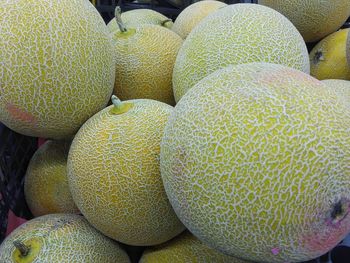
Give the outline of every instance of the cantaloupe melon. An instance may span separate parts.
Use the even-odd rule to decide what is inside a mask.
[[[202,263],[206,262],[215,263],[248,263],[247,261],[225,255],[207,246],[186,230],[184,233],[173,239],[161,245],[153,247],[146,249],[141,258],[139,263],[153,263],[157,262],[166,263],[178,263],[195,262]]]
[[[68,159],[68,173],[69,185],[75,202],[82,213],[92,225],[106,235],[116,240],[129,245],[143,246],[160,244],[169,240],[183,231],[184,227],[177,217],[168,200],[161,180],[159,163],[160,143],[165,125],[173,108],[167,104],[152,100],[134,100],[121,102],[114,98],[115,105],[106,108],[88,120],[79,131],[73,140]]]
[[[104,236],[90,225],[85,218],[79,215],[69,214],[52,214],[39,217],[31,220],[22,225],[11,233],[0,246],[0,261],[6,263],[98,263],[129,263],[130,261],[127,254],[120,247],[117,243]]]
[[[87,0],[2,0],[0,6],[0,121],[10,128],[19,133],[30,136],[57,139],[72,137],[84,122],[94,114],[106,106],[113,91],[115,68],[111,41],[108,30],[101,16],[92,4]]]
[[[350,1],[346,0],[330,0],[332,1],[316,0],[258,0],[258,3],[275,9],[284,15],[293,23],[303,36],[306,42],[315,42],[334,32],[340,28],[350,15]]]
[[[344,29],[336,32],[328,36],[322,40],[314,47],[310,53],[311,75],[320,80],[327,79],[341,79],[350,80],[350,67],[347,62],[346,53],[346,42],[350,29]]]
[[[348,107],[350,107],[350,81],[337,79],[329,79],[325,80],[322,80],[322,82],[335,91],[340,101],[341,101]]]
[[[166,28],[172,28],[173,24],[172,20],[167,17],[164,15],[156,11],[149,9],[134,9],[121,13],[121,17],[126,27],[134,27],[145,24],[150,24],[162,26]],[[119,31],[119,28],[117,22],[115,18],[113,18],[107,25],[108,28],[111,33],[116,32],[114,31]]]
[[[301,262],[321,256],[339,243],[350,232],[350,132],[350,109],[338,102],[336,93],[321,82],[300,71],[280,65],[264,63],[253,63],[231,66],[217,71],[197,83],[178,103],[166,126],[161,145],[161,174],[168,197],[178,217],[193,234],[205,243],[227,254],[256,262]]]
[[[67,160],[70,142],[58,141],[47,141],[34,154],[28,166],[25,177],[24,188],[25,197],[30,210],[34,216],[38,216],[55,213],[78,213],[79,211],[74,202],[71,195],[68,184],[67,171]]]
[[[114,92],[121,100],[138,99],[152,99],[167,103],[171,105],[175,104],[172,86],[172,74],[175,61],[178,52],[183,42],[180,36],[168,29],[157,25],[143,25],[135,27],[128,27],[124,25],[125,32],[117,31],[111,34],[115,53],[116,73]]]
[[[195,2],[184,9],[177,17],[172,28],[171,29],[179,35],[184,39],[185,39],[195,26],[204,18],[209,14],[227,5],[223,2],[211,0],[205,0],[203,1]]]
[[[216,70],[230,65],[254,62],[269,62],[289,66],[303,71],[309,73],[310,68],[308,54],[306,45],[300,34],[290,21],[282,15],[270,8],[261,5],[251,4],[234,4],[222,8],[204,18],[191,32],[186,39],[180,49],[175,63],[173,75],[173,85],[175,100],[179,101],[182,96],[194,85],[203,78]]]

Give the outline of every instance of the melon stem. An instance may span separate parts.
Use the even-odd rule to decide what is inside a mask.
[[[314,63],[316,64],[320,62],[320,61],[324,61],[324,59],[323,52],[320,50],[318,50],[315,54],[314,59]]]
[[[121,32],[126,32],[127,30],[123,22],[122,21],[121,16],[121,12],[122,14],[120,6],[117,6],[115,10],[115,18],[119,28]]]
[[[114,108],[115,106],[117,110],[120,110],[122,106],[122,102],[121,101],[117,96],[113,95],[112,95],[111,99],[114,106]]]
[[[13,244],[20,252],[21,256],[24,257],[28,255],[30,250],[30,247],[26,246],[23,242],[19,241],[14,241]]]
[[[171,22],[172,22],[172,19],[167,19],[161,22],[161,26],[165,26],[166,23]]]

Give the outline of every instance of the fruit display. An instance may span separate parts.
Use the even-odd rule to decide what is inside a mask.
[[[1,0],[0,5],[0,263],[125,263],[350,263],[350,0],[323,1],[319,0],[221,0],[144,0],[99,1],[79,0]]]

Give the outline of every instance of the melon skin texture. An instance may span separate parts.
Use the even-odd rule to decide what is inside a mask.
[[[348,107],[350,107],[350,81],[346,80],[334,79],[328,79],[326,80],[322,80],[323,83],[327,85],[330,89],[332,89],[336,92],[338,99]]]
[[[113,90],[115,75],[115,68],[112,45],[108,30],[101,16],[92,4],[86,0],[5,0],[0,2],[0,120],[7,126],[17,132],[29,136],[56,139],[71,138],[87,119],[106,106]]]
[[[135,10],[130,10],[122,13],[121,16],[122,20],[124,23],[126,27],[136,27],[145,24],[150,24],[162,26],[166,28],[172,28],[173,24],[173,22],[169,18],[158,12],[150,9],[133,9]],[[116,31],[120,31],[117,23],[115,18],[114,18],[107,24],[108,30],[112,33]]]
[[[350,14],[350,2],[347,0],[333,0],[329,1],[317,0],[291,0],[287,1],[281,0],[258,0],[258,3],[273,8],[287,17],[296,27],[302,35],[306,42],[315,42],[336,31],[345,23]]]
[[[119,31],[112,33],[116,65],[116,74],[114,92],[121,100],[138,99],[151,99],[160,101],[171,105],[175,104],[172,86],[172,74],[177,54],[183,42],[182,38],[170,30],[156,25],[142,25],[135,28],[127,28],[127,31],[123,33]]]
[[[71,195],[68,184],[67,171],[67,161],[70,143],[71,142],[57,141],[47,141],[34,154],[28,166],[25,177],[24,186],[24,190],[26,201],[33,215],[37,217],[45,214],[62,213],[80,213],[74,202]]]
[[[349,109],[337,101],[337,94],[321,82],[299,71],[280,65],[265,63],[253,63],[232,66],[215,72],[196,84],[178,103],[166,126],[161,145],[161,173],[167,195],[178,217],[191,232],[204,243],[227,254],[258,262],[297,262],[309,260],[320,256],[336,246],[350,231],[350,216],[349,212],[350,198],[350,130]]]
[[[68,157],[68,175],[69,185],[76,205],[91,224],[107,236],[126,244],[137,246],[146,246],[159,244],[167,241],[183,231],[184,227],[177,217],[168,200],[161,179],[159,163],[160,143],[164,128],[173,107],[166,104],[152,100],[131,100],[121,103],[127,111],[121,114],[114,114],[116,105],[108,107],[89,119],[82,127],[74,138]]]
[[[83,216],[71,214],[51,214],[32,219],[19,227],[8,236],[0,246],[1,262],[12,263],[82,263],[94,263],[98,262],[109,263],[129,263],[130,261],[127,254],[121,248],[117,243],[104,236],[91,226]],[[30,248],[29,252],[27,256],[21,257],[19,251],[13,244],[14,241],[19,241]]]
[[[195,262],[202,263],[206,262],[215,263],[248,263],[248,261],[242,260],[225,255],[205,245],[193,235],[186,230],[184,233],[173,239],[165,243],[158,246],[153,247],[146,249],[141,258],[139,263],[152,263],[156,262],[169,263],[178,262],[176,263]]]
[[[184,39],[185,39],[195,26],[204,18],[209,14],[227,5],[223,2],[210,0],[203,0],[205,1],[200,1],[192,4],[187,7],[180,13],[176,19],[172,28],[171,29],[179,35]]]
[[[221,68],[231,65],[248,63],[253,62],[267,62],[285,65],[309,73],[310,68],[308,52],[306,45],[300,34],[292,24],[283,16],[270,8],[261,5],[251,4],[234,4],[220,9],[215,12],[210,14],[205,18],[193,29],[184,42],[178,53],[174,67],[173,76],[173,89],[176,102],[178,102],[184,94],[200,80],[211,73]]]
[[[342,29],[328,36],[323,39],[314,47],[310,53],[311,75],[320,80],[329,79],[339,79],[350,80],[350,67],[347,62],[346,53],[346,41],[349,34],[350,29]]]

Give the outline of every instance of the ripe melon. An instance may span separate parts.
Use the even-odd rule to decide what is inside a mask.
[[[322,82],[335,91],[340,101],[342,101],[348,107],[350,107],[350,81],[337,79],[329,79],[325,80],[322,80]]]
[[[296,27],[302,35],[306,42],[315,42],[336,31],[341,27],[350,15],[350,1],[346,0],[330,0],[332,1],[316,0],[258,0],[258,3],[275,9],[287,17]]]
[[[341,79],[350,80],[350,67],[347,62],[346,53],[346,46],[347,36],[349,35],[350,29],[344,29],[336,32],[328,36],[322,40],[314,47],[310,53],[311,75],[320,80],[327,79]]]
[[[173,108],[167,104],[152,100],[134,100],[121,102],[114,98],[115,105],[109,106],[88,120],[82,127],[74,138],[68,157],[68,175],[69,185],[75,202],[82,213],[90,223],[104,234],[116,240],[129,245],[141,246],[156,245],[167,241],[183,231],[184,227],[178,219],[167,198],[161,179],[159,163],[160,143],[165,125]]]
[[[121,100],[138,99],[152,99],[167,103],[171,105],[175,104],[172,86],[172,74],[177,54],[183,42],[182,38],[175,33],[168,29],[157,25],[142,25],[134,28],[125,26],[126,32],[116,31],[112,34],[116,65],[116,72],[114,92]]]
[[[69,150],[70,142],[54,141],[47,141],[34,154],[28,166],[25,177],[24,186],[24,191],[26,200],[32,214],[37,217],[42,215],[56,213],[78,213],[79,211],[74,202],[71,195],[68,184],[67,171],[67,159]]]
[[[300,71],[280,65],[265,63],[252,63],[232,66],[217,71],[197,83],[178,103],[166,126],[161,145],[161,174],[168,197],[177,215],[187,228],[203,242],[227,254],[258,262],[298,262],[316,258],[336,246],[350,231],[350,132],[349,109],[337,101],[336,93],[321,82]]]
[[[232,64],[240,64],[252,62],[269,62],[289,66],[303,71],[309,73],[310,68],[307,47],[300,34],[292,24],[282,15],[270,8],[261,5],[251,4],[234,4],[222,8],[204,18],[191,32],[186,39],[180,49],[175,63],[173,75],[173,85],[175,100],[179,101],[182,96],[194,85],[200,80],[214,71]]]
[[[225,255],[205,245],[199,240],[186,230],[184,233],[173,239],[165,243],[158,246],[152,247],[146,249],[141,258],[139,263],[153,263],[157,262],[166,263],[172,263],[176,262],[178,263],[193,262],[228,263],[247,263],[249,262],[240,259]]]
[[[112,46],[108,30],[102,18],[93,5],[87,0],[2,0],[0,6],[0,121],[10,128],[19,133],[30,136],[57,139],[72,137],[84,122],[94,114],[106,106],[113,90],[115,69]]]
[[[12,263],[52,263],[56,262],[63,263],[95,263],[99,262],[108,263],[129,263],[130,261],[127,254],[123,251],[117,243],[104,236],[90,225],[85,218],[79,215],[69,214],[52,214],[39,217],[31,220],[22,225],[11,233],[0,246],[1,262]]]
[[[203,1],[195,2],[184,9],[177,17],[172,28],[171,29],[179,35],[184,39],[185,39],[195,26],[204,18],[209,14],[227,5],[223,2],[211,0],[205,0]]]
[[[156,11],[149,9],[134,9],[121,13],[121,17],[126,27],[134,27],[145,24],[150,24],[162,26],[166,28],[172,28],[173,24],[172,20],[167,17],[164,15]],[[113,18],[107,25],[108,28],[111,33],[116,32],[114,31],[119,31],[119,28],[117,22],[115,18]]]

